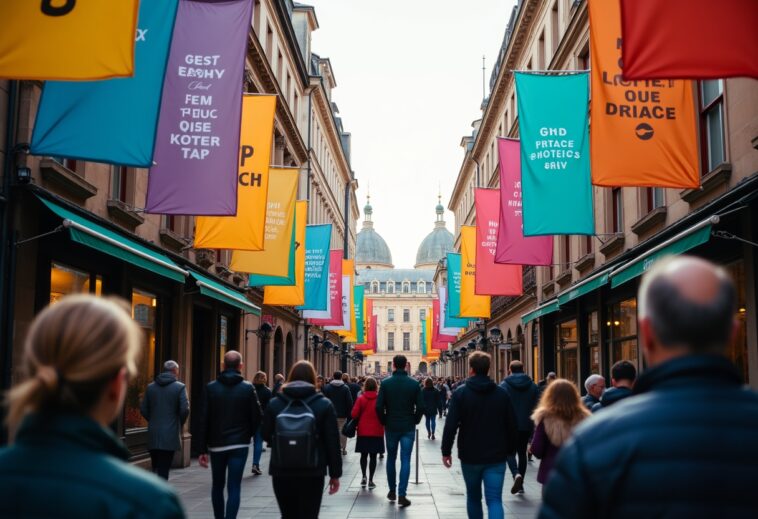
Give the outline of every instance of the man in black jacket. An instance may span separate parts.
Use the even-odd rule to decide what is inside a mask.
[[[605,391],[600,398],[600,401],[592,407],[593,414],[599,410],[614,404],[632,395],[632,388],[636,378],[636,369],[633,363],[626,360],[620,360],[613,365],[611,369],[611,379],[612,387]]]
[[[208,453],[210,450],[210,463],[212,471],[212,502],[215,519],[232,519],[236,517],[240,503],[240,490],[242,477],[251,439],[260,425],[262,412],[255,389],[251,383],[245,381],[241,374],[242,364],[242,357],[238,351],[230,350],[224,356],[224,369],[215,380],[207,385],[203,410],[204,415],[203,426],[197,439],[200,451],[199,464],[206,469],[209,463]],[[228,499],[224,510],[224,482],[227,486]]]
[[[524,373],[523,364],[517,360],[513,360],[509,366],[509,374],[500,386],[508,392],[515,412],[518,426],[518,441],[516,447],[516,453],[518,457],[518,465],[516,461],[516,454],[509,456],[507,462],[514,480],[511,490],[512,495],[523,491],[523,480],[527,466],[527,447],[534,429],[534,425],[531,416],[538,402],[539,394],[537,386],[528,375]]]
[[[347,419],[350,419],[353,404],[353,400],[349,386],[342,380],[342,371],[334,371],[333,380],[324,386],[323,393],[332,403],[336,411],[338,422],[338,428],[341,431]],[[342,455],[346,455],[347,436],[340,434],[340,443]]]
[[[735,287],[726,271],[704,260],[690,257],[659,260],[643,278],[638,295],[638,328],[641,347],[649,368],[636,381],[633,396],[591,417],[577,427],[573,436],[562,448],[547,484],[539,517],[543,519],[605,517],[619,519],[648,517],[689,518],[723,517],[736,518],[758,517],[758,500],[755,495],[756,469],[758,465],[758,443],[754,440],[758,425],[758,394],[741,386],[740,375],[724,354],[739,332]]]
[[[487,504],[489,517],[503,517],[502,495],[507,457],[515,452],[518,435],[517,421],[508,392],[494,383],[488,376],[491,361],[488,354],[478,351],[469,356],[470,376],[462,386],[453,393],[443,433],[442,450],[443,464],[449,469],[452,464],[452,446],[458,430],[458,454],[467,491],[467,509],[469,517],[482,517],[482,482]]]

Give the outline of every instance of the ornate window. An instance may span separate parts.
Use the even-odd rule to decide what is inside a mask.
[[[417,284],[417,293],[424,294],[426,293],[426,283],[423,281],[418,281]]]
[[[390,294],[394,294],[395,292],[395,282],[393,281],[388,281],[387,284],[387,293]]]
[[[379,293],[379,282],[376,280],[375,280],[371,282],[371,286],[370,291],[372,293]]]
[[[411,292],[410,287],[410,282],[408,281],[403,281],[402,286],[402,293],[409,293]]]

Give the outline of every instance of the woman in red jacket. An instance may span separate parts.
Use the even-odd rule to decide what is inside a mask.
[[[378,386],[377,382],[373,377],[369,377],[364,381],[363,391],[352,408],[352,418],[358,421],[357,429],[356,452],[361,454],[360,463],[362,474],[361,486],[365,487],[367,483],[366,473],[367,461],[369,465],[368,489],[375,489],[373,478],[377,463],[377,454],[383,454],[385,450],[384,445],[384,427],[380,422],[376,410],[376,402]]]

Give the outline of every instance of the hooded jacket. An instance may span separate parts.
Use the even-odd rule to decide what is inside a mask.
[[[531,416],[537,404],[539,397],[538,387],[526,373],[514,373],[506,378],[501,384],[501,387],[508,391],[514,410],[518,424],[518,430],[524,432],[531,432],[534,427]]]
[[[269,465],[269,472],[270,476],[324,477],[328,471],[330,478],[340,478],[342,474],[342,459],[337,419],[334,408],[329,400],[319,393],[317,397],[308,404],[316,418],[317,426],[317,444],[319,464],[318,468],[310,470],[296,469],[285,469],[276,465],[276,456],[272,456],[272,460]],[[275,431],[276,417],[287,407],[288,402],[278,394],[270,402],[264,414],[261,429],[261,435],[264,441],[271,442]],[[304,400],[317,394],[315,386],[304,381],[295,381],[282,386],[280,393],[292,399]]]
[[[457,430],[458,432],[458,456],[462,463],[473,464],[489,464],[505,462],[507,457],[515,452],[517,443],[518,429],[511,399],[507,391],[497,385],[488,376],[476,375],[467,379],[465,384],[459,387],[452,395],[443,433],[442,446],[442,455],[450,457]]]
[[[593,405],[591,411],[594,413],[632,395],[633,394],[631,389],[624,387],[613,387],[606,390],[602,395],[598,403]]]
[[[237,445],[244,446],[248,445],[260,424],[262,414],[256,391],[251,383],[245,381],[239,371],[226,369],[219,374],[216,381],[209,383],[206,388],[203,410],[203,425],[200,429],[198,441],[200,453],[205,453],[215,448]]]
[[[140,406],[141,415],[148,421],[148,449],[174,451],[181,449],[181,429],[189,414],[189,405],[185,385],[177,380],[175,375],[171,372],[163,372],[155,377],[155,381],[148,385],[145,395]]]
[[[332,403],[335,409],[337,418],[349,418],[353,405],[353,401],[350,389],[342,380],[333,380],[324,386],[322,392]]]
[[[352,410],[352,419],[358,419],[357,436],[384,437],[384,427],[379,420],[376,411],[376,400],[378,395],[377,391],[366,391],[359,396],[357,401]]]

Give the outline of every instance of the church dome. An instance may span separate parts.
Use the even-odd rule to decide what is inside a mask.
[[[454,235],[447,229],[443,218],[444,214],[444,208],[440,201],[435,209],[437,217],[433,231],[425,237],[418,249],[416,259],[415,268],[436,268],[437,263],[445,256],[447,252],[452,252],[454,245]]]
[[[384,268],[393,268],[391,253],[389,248],[384,239],[373,229],[372,215],[373,211],[369,202],[367,202],[364,211],[365,218],[362,230],[358,233],[356,243],[355,263],[357,267]]]

